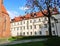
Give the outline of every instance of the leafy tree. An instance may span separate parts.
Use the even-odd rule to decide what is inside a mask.
[[[49,29],[49,36],[52,36],[51,29],[51,18],[54,18],[55,21],[56,19],[50,15],[53,15],[51,13],[55,7],[56,8],[59,9],[60,7],[60,0],[25,0],[27,1],[26,6],[30,8],[31,9],[27,9],[32,11],[29,11],[32,13],[33,12],[37,9],[39,11],[41,11],[41,12],[44,16],[48,17],[48,21]],[[46,10],[47,10],[47,11],[46,15],[43,11]]]

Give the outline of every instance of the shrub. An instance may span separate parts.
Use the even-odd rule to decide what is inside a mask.
[[[11,37],[7,40],[11,41],[15,41],[17,39],[15,37]]]

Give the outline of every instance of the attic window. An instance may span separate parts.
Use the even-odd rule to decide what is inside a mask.
[[[31,12],[31,17],[34,17],[32,13]]]
[[[25,18],[26,17],[22,18],[25,19]]]
[[[14,19],[11,20],[14,21]]]
[[[35,12],[34,15],[35,16],[37,16]]]
[[[25,15],[24,18],[22,19],[25,19]]]

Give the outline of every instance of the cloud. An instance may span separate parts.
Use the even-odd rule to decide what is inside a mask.
[[[19,7],[20,10],[28,10],[30,8],[28,7]]]
[[[17,16],[19,16],[19,13],[15,11],[8,11],[10,10],[7,11],[11,19],[12,19]]]

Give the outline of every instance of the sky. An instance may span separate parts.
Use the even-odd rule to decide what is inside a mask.
[[[25,8],[26,0],[3,0],[3,3],[11,19],[13,19],[13,18],[18,16],[22,16],[26,14],[25,11],[30,8],[26,7]],[[36,10],[37,10],[37,9],[36,8]],[[59,10],[60,12],[60,9]]]
[[[23,15],[21,16],[25,15],[25,10],[29,8],[25,7],[24,8],[26,1],[27,0],[4,0],[3,3],[11,19],[15,18],[14,17],[20,16]]]

